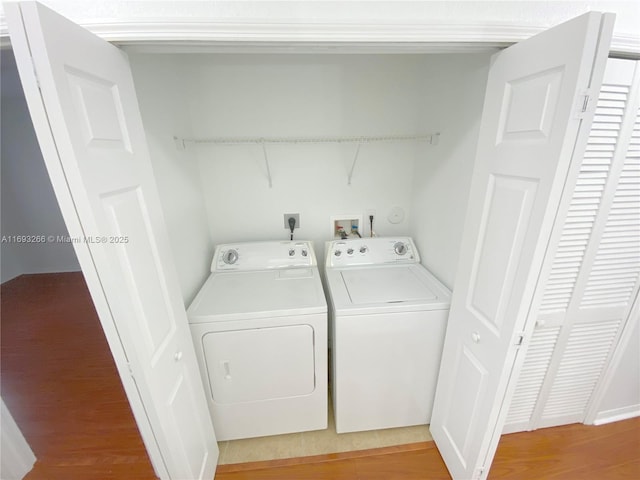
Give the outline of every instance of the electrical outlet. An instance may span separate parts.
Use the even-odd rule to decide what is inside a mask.
[[[300,227],[300,214],[297,213],[293,214],[286,214],[285,212],[284,217],[284,228],[288,230],[290,230],[289,219],[293,217],[295,220],[295,224],[294,229],[296,229]]]
[[[367,229],[363,228],[363,232],[366,231],[368,236],[373,237],[374,235],[374,226],[377,221],[377,214],[375,209],[366,209],[366,215],[364,221]],[[371,219],[373,216],[373,220]]]

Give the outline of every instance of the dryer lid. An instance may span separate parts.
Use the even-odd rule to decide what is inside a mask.
[[[191,323],[292,315],[326,312],[327,306],[317,268],[313,267],[251,272],[228,272],[211,274],[187,311]]]
[[[431,289],[429,284],[422,277],[417,274],[415,269],[398,267],[392,268],[384,267],[374,268],[361,269],[345,269],[341,271],[341,275],[353,305],[360,305],[382,303],[423,302],[428,302],[437,299],[438,295]]]

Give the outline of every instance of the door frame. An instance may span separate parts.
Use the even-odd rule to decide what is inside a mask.
[[[46,2],[60,13],[101,38],[131,50],[164,53],[215,51],[237,52],[241,50],[258,52],[267,50],[291,52],[291,45],[323,52],[315,47],[347,49],[361,53],[390,52],[402,53],[473,52],[501,49],[539,33],[551,27],[548,20],[538,12],[525,23],[518,18],[505,14],[501,18],[482,23],[470,18],[443,18],[439,15],[439,21],[427,21],[422,10],[417,18],[403,18],[391,20],[353,18],[338,23],[336,15],[313,19],[313,9],[303,10],[299,20],[279,19],[275,16],[267,17],[261,9],[229,11],[222,10],[220,18],[214,19],[213,10],[201,5],[188,5],[190,16],[177,20],[170,9],[157,7],[151,2],[141,9],[129,10],[125,6],[119,10],[119,16],[114,19],[113,12],[105,8],[96,10],[95,5],[80,9],[72,1]],[[624,58],[640,58],[639,36],[624,32],[614,32],[611,49],[614,55]],[[549,11],[549,17],[556,25],[589,11],[577,9],[563,12]],[[0,14],[0,49],[9,46],[6,23]],[[184,15],[184,5],[172,11]],[[611,11],[598,4],[596,10]],[[624,11],[614,12],[624,16]]]
[[[336,31],[328,24],[311,24],[283,23],[274,29],[272,24],[262,23],[246,24],[218,22],[200,24],[166,22],[147,24],[132,22],[114,28],[114,24],[98,23],[83,27],[126,50],[181,53],[209,51],[220,51],[241,53],[251,49],[259,51],[282,51],[304,53],[333,51],[357,53],[386,51],[392,53],[478,52],[501,49],[547,28],[523,27],[511,28],[495,25],[469,32],[458,25],[444,25],[436,33],[427,33],[434,26],[398,24],[389,29],[381,25],[346,25]],[[129,363],[121,342],[88,247],[85,243],[75,242],[74,248],[87,284],[92,286],[92,298],[132,410],[149,456],[158,476],[168,476],[158,445],[145,439],[153,438],[153,432],[142,401],[129,368]],[[52,135],[47,124],[47,134],[37,136],[41,147],[55,153],[56,163],[45,160],[70,237],[84,237],[82,226],[73,202]],[[23,77],[23,88],[36,94],[40,101],[28,105],[30,110],[40,110],[46,116],[35,73],[26,71]],[[633,39],[614,36],[616,51],[626,57],[640,58],[640,50]],[[0,25],[0,46],[6,47],[6,25]],[[4,5],[7,12],[19,8],[19,4],[8,3]],[[522,366],[522,360],[515,359],[512,373]],[[299,33],[308,29],[312,30],[311,39]],[[180,41],[193,40],[197,45],[185,46]],[[511,41],[504,41],[508,30]],[[455,40],[467,42],[461,47]],[[409,41],[413,34],[419,40]],[[251,43],[246,41],[247,35],[251,35]],[[23,51],[21,55],[32,55]]]

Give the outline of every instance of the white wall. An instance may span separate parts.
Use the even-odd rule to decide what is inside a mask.
[[[209,64],[197,63],[197,56],[192,59],[192,91],[198,93],[191,106],[195,136],[334,136],[401,134],[415,132],[420,113],[421,63],[411,56],[348,56],[302,55],[258,56],[215,57]],[[289,239],[283,224],[283,213],[300,213],[300,229],[295,232],[295,238],[314,240],[320,260],[325,242],[331,238],[331,215],[357,213],[364,216],[368,210],[375,210],[377,220],[374,227],[379,235],[407,234],[410,215],[410,192],[416,146],[410,144],[366,144],[361,147],[350,187],[347,180],[357,146],[353,144],[268,145],[267,149],[274,187],[269,189],[263,152],[260,146],[219,146],[203,145],[196,147],[211,229],[211,238],[215,243],[242,240]],[[393,206],[403,207],[407,216],[404,222],[394,225],[383,219]]]
[[[4,238],[1,247],[1,282],[25,273],[38,273],[76,271],[80,269],[71,243],[48,241],[44,243],[11,243],[8,237],[17,235],[55,237],[68,235],[39,147],[21,87],[11,51],[4,49],[2,53],[1,103],[0,107],[1,129],[0,147],[1,165],[1,234]]]
[[[374,229],[378,235],[414,235],[426,265],[449,286],[453,284],[477,134],[489,59],[488,54],[444,55],[287,55],[133,55],[132,63],[145,124],[186,299],[204,277],[202,269],[211,259],[202,253],[223,242],[289,239],[283,224],[283,213],[299,213],[301,228],[295,231],[295,238],[313,240],[321,263],[325,241],[331,238],[331,216],[355,213],[366,219],[370,211],[376,212]],[[273,184],[269,189],[263,152],[260,145],[189,145],[184,153],[177,150],[171,138],[174,134],[194,137],[231,136],[319,136],[404,134],[419,132],[441,132],[439,144],[413,143],[363,144],[350,186],[346,183],[357,146],[329,144],[267,145]],[[397,205],[405,211],[405,219],[397,225],[387,221],[388,212]],[[202,191],[206,208],[206,221],[201,220],[198,202]],[[206,223],[209,229],[208,249],[202,243],[201,226]],[[198,274],[186,273],[195,266]]]
[[[489,54],[475,54],[477,55],[437,56],[425,66],[425,76],[429,81],[423,102],[421,123],[427,129],[435,129],[442,132],[439,144],[433,149],[424,150],[423,154],[417,161],[413,179],[412,213],[411,233],[422,256],[422,262],[449,288],[453,288],[469,191],[489,64]]]
[[[175,67],[171,57],[141,55],[130,58],[141,113],[167,228],[184,301],[187,306],[201,287],[209,272],[209,266],[213,251],[205,209],[205,204],[200,185],[198,168],[193,152],[177,150],[173,139],[173,135],[184,136],[191,133],[191,121],[187,111],[188,103],[186,99],[190,93],[183,70]]]

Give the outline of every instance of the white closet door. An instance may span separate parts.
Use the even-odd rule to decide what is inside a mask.
[[[543,302],[537,317],[536,327],[505,427],[505,433],[583,421],[593,392],[613,354],[640,284],[640,121],[638,115],[640,88],[640,62],[609,59],[588,143],[567,214],[560,222],[564,222],[552,270],[545,283]]]
[[[150,455],[157,473],[163,478],[178,480],[212,479],[215,472],[218,450],[202,385],[165,226],[127,56],[120,50],[39,4],[30,2],[5,6],[18,68],[43,154],[71,236],[78,238],[76,250],[112,350],[124,349],[125,360],[119,356],[115,358],[147,449],[161,456]]]
[[[498,443],[515,383],[509,379],[519,373],[518,350],[526,348],[532,329],[524,330],[564,185],[575,152],[581,156],[588,137],[592,113],[583,116],[584,90],[590,87],[599,90],[605,65],[614,18],[591,12],[515,45],[493,56],[489,75],[465,226],[430,429],[441,455],[454,479],[486,478]]]

